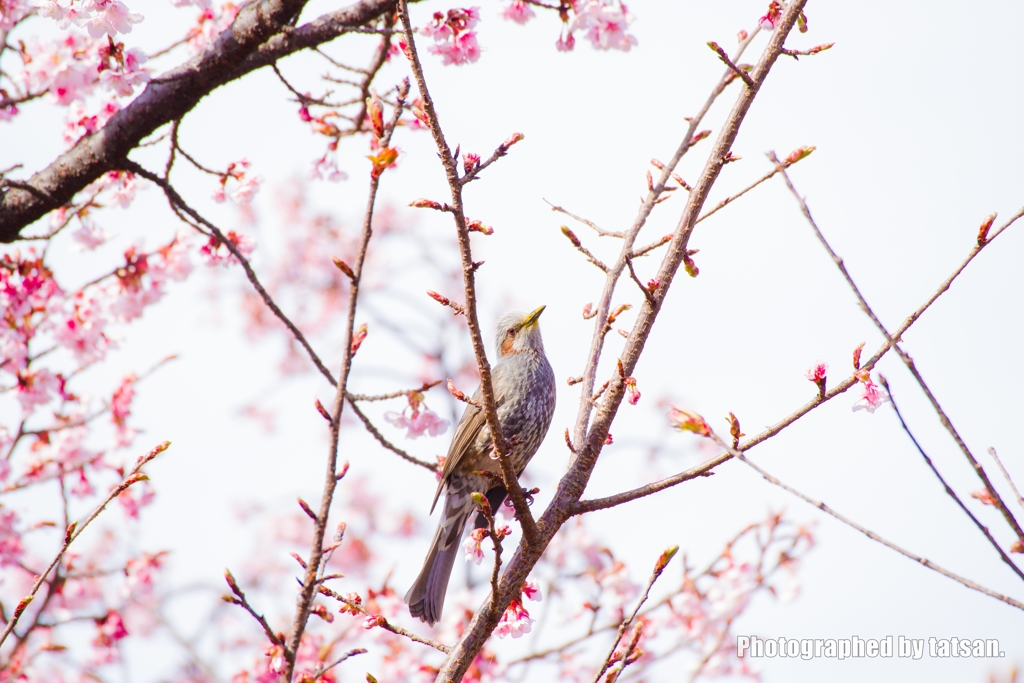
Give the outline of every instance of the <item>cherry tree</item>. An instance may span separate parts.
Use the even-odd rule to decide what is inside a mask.
[[[805,559],[819,537],[811,508],[932,572],[1010,610],[1024,605],[1009,593],[933,560],[791,483],[750,452],[780,435],[816,429],[813,416],[842,403],[853,420],[877,420],[890,413],[926,466],[919,485],[943,492],[980,535],[990,561],[1022,580],[1021,496],[1010,475],[1020,461],[977,452],[911,357],[904,337],[986,249],[1024,214],[978,219],[960,263],[933,284],[898,325],[885,324],[796,184],[817,148],[808,143],[771,153],[750,182],[735,182],[737,138],[778,76],[827,59],[834,42],[816,34],[806,0],[779,1],[733,17],[735,35],[707,42],[705,57],[721,69],[697,109],[670,119],[675,148],[660,151],[622,196],[633,215],[614,223],[582,206],[549,205],[560,262],[589,269],[585,299],[568,301],[589,330],[571,338],[573,367],[558,394],[571,423],[553,427],[543,448],[565,462],[549,479],[529,471],[518,483],[507,453],[516,438],[498,424],[488,351],[490,310],[517,306],[534,279],[569,292],[569,278],[522,262],[504,284],[485,277],[503,252],[488,245],[504,230],[499,203],[475,198],[500,171],[510,183],[530,169],[503,170],[530,141],[521,131],[500,131],[486,150],[463,149],[447,115],[454,108],[499,106],[433,83],[508,55],[488,54],[487,18],[520,25],[532,51],[606,53],[610,60],[643,48],[634,31],[634,9],[616,0],[510,1],[496,10],[388,0],[365,0],[317,15],[298,0],[256,0],[242,4],[174,0],[173,7],[130,7],[120,0],[0,0],[0,136],[29,135],[45,116],[53,157],[39,167],[0,157],[0,408],[0,680],[109,680],[130,647],[169,647],[175,653],[146,675],[179,681],[522,680],[532,675],[611,681],[663,676],[665,661],[688,677],[759,677],[762,664],[737,654],[738,620],[769,603],[797,597]],[[208,297],[244,322],[245,344],[272,344],[279,365],[258,373],[309,393],[287,412],[250,400],[241,410],[250,428],[299,432],[294,415],[317,419],[319,497],[278,506],[241,507],[234,523],[259,529],[242,560],[204,583],[201,624],[187,636],[174,611],[195,598],[165,577],[176,550],[135,532],[161,491],[159,464],[175,457],[175,434],[135,414],[148,383],[190,360],[168,356],[125,368],[125,354],[144,319],[172,315],[167,301],[199,279]],[[797,402],[773,401],[767,426],[751,426],[738,408],[712,417],[695,394],[661,394],[648,359],[674,317],[692,324],[673,307],[709,257],[690,242],[703,221],[770,190],[785,195],[882,341],[851,340],[841,359],[817,360],[811,347]],[[397,480],[411,476],[418,491],[436,487],[451,426],[477,383],[508,500],[498,507],[476,497],[485,525],[465,534],[465,581],[453,580],[443,621],[433,629],[414,622],[400,596],[426,539],[425,502],[400,495]],[[793,508],[764,510],[700,553],[686,547],[688,523],[663,505],[657,515],[679,527],[677,542],[647,557],[624,551],[606,537],[602,515],[657,501],[674,487],[733,476],[740,467],[793,497]],[[277,91],[260,95],[290,108],[287,123],[256,107],[246,116],[267,118],[259,139],[225,159],[190,141],[221,89],[251,82],[261,74],[273,76]],[[304,174],[271,187],[255,155],[276,142],[278,126],[290,126],[315,153],[300,161]],[[903,394],[918,390],[977,480],[967,487],[905,412]],[[595,493],[594,471],[640,432],[648,455],[606,496]],[[430,181],[390,190],[416,144],[428,149]],[[224,388],[212,382],[175,401],[188,412]],[[877,369],[894,356],[909,379],[893,386]],[[133,40],[154,20],[167,22],[157,44]],[[685,468],[661,455],[684,448],[700,457]],[[550,112],[553,127],[593,113]],[[317,71],[291,69],[289,58],[307,58]],[[274,471],[236,472],[273,483]],[[752,336],[738,326],[714,334]],[[273,215],[255,205],[269,194]],[[233,349],[212,352],[230,365]]]

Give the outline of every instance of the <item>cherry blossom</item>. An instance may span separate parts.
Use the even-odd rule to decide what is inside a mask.
[[[56,375],[45,367],[35,371],[27,370],[19,371],[16,397],[26,414],[31,412],[36,406],[44,405],[50,401],[57,392],[59,385],[59,381]]]
[[[575,17],[568,29],[570,35],[577,30],[584,31],[595,49],[603,50],[616,49],[628,51],[638,43],[636,37],[625,32],[632,20],[624,5],[613,0],[586,0],[581,4],[577,4]]]
[[[109,232],[84,217],[80,221],[79,228],[72,233],[72,238],[78,243],[81,250],[91,251],[104,244],[113,236]]]
[[[853,406],[852,409],[854,412],[862,410],[872,413],[883,404],[891,400],[884,389],[873,382],[868,372],[864,371],[858,372],[859,387],[861,392],[861,396]]]
[[[812,382],[817,383],[825,381],[828,369],[828,365],[825,361],[817,360],[805,373],[806,379]]]
[[[504,638],[510,636],[514,639],[519,638],[531,631],[533,620],[530,616],[529,612],[523,606],[521,600],[517,598],[512,601],[509,606],[502,615],[493,633],[500,638]]]
[[[435,43],[429,47],[429,51],[442,57],[444,65],[460,65],[477,61],[480,55],[480,48],[475,32],[471,30],[479,23],[479,7],[449,9],[447,13],[435,12],[430,23],[420,29],[420,33],[434,39]]]
[[[228,248],[217,237],[211,236],[207,244],[199,250],[207,266],[213,267],[218,265],[226,267],[237,260]],[[241,255],[247,259],[255,248],[255,243],[248,238],[234,231],[228,231],[225,236],[236,248]]]
[[[141,508],[151,503],[155,496],[155,491],[149,481],[144,481],[127,489],[117,496],[117,500],[128,518],[137,519]]]
[[[127,420],[131,413],[131,403],[135,395],[134,384],[138,378],[134,373],[125,377],[114,392],[110,404],[111,418],[116,427],[117,435],[117,446],[124,446],[130,444],[134,437],[134,431],[128,427]]]
[[[637,383],[635,378],[631,377],[627,377],[624,381],[626,390],[627,400],[630,405],[636,405],[641,397],[641,394],[637,388]]]
[[[406,438],[418,438],[426,433],[430,436],[438,436],[446,432],[449,425],[448,421],[441,418],[423,404],[423,395],[419,392],[411,392],[407,395],[408,405],[400,414],[392,411],[384,413],[384,419],[395,427],[407,430]]]
[[[100,73],[100,83],[106,88],[115,92],[118,96],[126,97],[133,94],[135,86],[143,85],[151,80],[147,70],[142,66],[147,60],[147,56],[138,48],[132,48],[127,51],[119,50],[119,55],[110,59],[115,62],[113,66],[103,69]],[[118,43],[118,48],[123,48],[123,44]]]
[[[528,3],[523,0],[513,0],[514,1],[502,11],[502,17],[508,20],[513,21],[519,24],[524,24],[534,17],[535,13]]]
[[[17,564],[23,552],[20,533],[15,528],[18,518],[14,511],[0,508],[0,567]]]
[[[198,54],[205,46],[211,42],[226,28],[231,25],[240,10],[240,5],[230,2],[224,3],[218,8],[212,7],[209,0],[195,0],[191,3],[186,2],[174,3],[178,6],[184,6],[188,4],[194,4],[203,9],[197,20],[197,24],[189,33],[188,44],[194,54]]]
[[[774,0],[769,5],[766,14],[759,19],[759,25],[761,29],[768,31],[773,31],[778,25],[781,19],[782,5],[778,2]]]
[[[488,537],[488,532],[486,528],[476,528],[467,537],[463,544],[463,548],[466,561],[472,561],[479,566],[483,562],[484,556],[481,546],[482,541]]]

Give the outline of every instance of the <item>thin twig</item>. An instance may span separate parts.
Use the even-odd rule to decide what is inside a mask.
[[[756,85],[749,73],[735,64],[729,57],[725,50],[714,41],[706,43],[732,71],[743,80],[746,85],[751,89],[756,89]]]
[[[382,446],[409,462],[427,469],[432,472],[437,473],[438,466],[429,462],[421,460],[392,444],[375,426],[352,399],[348,396],[350,406],[355,414],[363,423],[365,427],[377,440]]]
[[[601,228],[590,220],[579,216],[559,206],[554,205],[549,200],[543,199],[551,207],[552,211],[561,213],[568,216],[592,229],[600,236],[608,236],[622,238],[625,233],[618,231],[609,231]]]
[[[463,210],[462,187],[456,161],[444,137],[416,48],[414,34],[408,12],[408,0],[399,0],[398,7],[407,45],[405,49],[423,104],[423,110],[444,168],[452,199],[452,214],[457,228],[459,247],[463,268],[466,316],[475,357],[480,374],[480,390],[485,419],[493,442],[504,485],[512,501],[523,531],[523,539],[529,545],[535,545],[539,537],[538,529],[509,457],[508,446],[498,419],[490,366],[478,318],[475,279],[476,266],[473,262],[467,221]],[[511,144],[511,138],[504,145]]]
[[[994,598],[1024,611],[1024,603],[991,590],[941,567],[927,559],[910,552],[836,512],[823,502],[811,498],[787,485],[747,459],[742,451],[732,448],[713,433],[711,438],[721,447],[727,450],[735,457],[749,466],[761,475],[764,479],[823,511],[843,523],[860,532],[869,538],[928,568],[969,588]]]
[[[992,457],[994,459],[1015,495],[1018,503],[1024,509],[1024,500],[1005,467],[1003,465],[994,447],[989,447],[988,452]]]
[[[374,615],[361,604],[353,601],[321,584],[318,589],[321,594],[331,597],[344,604],[351,609],[369,617],[374,617],[375,626],[418,643],[423,644],[445,653],[450,652],[450,647],[431,639],[421,637],[401,627],[392,624],[381,615]]]
[[[81,534],[85,529],[105,508],[111,502],[132,485],[141,481],[149,480],[147,476],[141,472],[141,468],[170,446],[170,442],[164,442],[146,454],[138,458],[135,464],[123,479],[93,511],[90,515],[80,522],[73,523],[67,527],[62,545],[60,549],[47,568],[37,577],[30,591],[19,603],[15,609],[12,616],[7,622],[0,640],[0,646],[12,632],[18,621],[49,575],[60,562],[69,547]]]
[[[226,570],[225,573],[225,579],[235,597],[224,595],[223,597],[224,601],[240,606],[244,609],[257,621],[272,644],[277,645],[285,645],[279,635],[274,633],[263,615],[257,613],[247,599],[244,593],[237,583],[231,572]]]
[[[355,352],[353,341],[355,333],[355,318],[362,275],[370,240],[373,232],[372,225],[376,199],[380,180],[380,173],[371,173],[370,184],[356,260],[352,268],[353,275],[349,289],[347,323],[343,350],[344,354],[331,415],[330,436],[324,487],[320,507],[316,519],[311,547],[292,625],[284,651],[286,663],[284,680],[290,681],[294,671],[297,653],[317,591],[325,587],[318,583],[318,573],[323,554],[323,543],[338,476],[336,472],[340,439],[340,423],[345,400],[345,394]],[[387,147],[400,118],[408,92],[409,86],[407,79],[399,90],[397,106],[390,121],[385,125],[384,134],[379,141],[382,149]]]
[[[355,648],[350,650],[329,665],[323,665],[315,671],[311,678],[315,681],[323,676],[329,671],[349,658],[357,655],[366,653],[368,651],[364,648]]]
[[[1024,573],[1010,558],[991,534],[989,530],[971,511],[958,496],[942,476],[931,459],[917,440],[906,423],[899,409],[894,395],[885,377],[880,375],[880,382],[888,394],[895,413],[903,429],[927,464],[944,488],[947,494],[952,497],[959,507],[971,520],[996,550],[1002,559],[1020,578],[1024,580]]]
[[[616,648],[649,596],[651,589],[678,550],[678,546],[672,546],[666,550],[659,556],[645,589],[635,609],[620,625],[616,636],[601,668],[594,679],[594,683],[599,683],[601,677],[611,665]],[[630,651],[636,646],[634,641],[628,651]],[[628,658],[629,652],[623,655],[623,660]]]
[[[922,377],[913,360],[897,343],[901,341],[902,329],[895,335],[890,335],[886,328],[873,311],[848,272],[842,258],[837,255],[828,243],[813,218],[805,201],[799,194],[784,169],[780,172],[787,186],[800,205],[801,211],[814,231],[819,240],[828,252],[858,299],[862,309],[886,338],[892,340],[894,349],[911,373],[928,399],[943,425],[952,437],[995,502],[1006,521],[1020,540],[1024,543],[1024,531],[992,483],[982,467],[955,428],[950,419]],[[1024,208],[1022,208],[995,231],[984,236],[980,236],[968,257],[950,279],[942,286],[937,294],[944,292],[957,274],[978,254],[1006,229],[1024,215]],[[770,154],[772,161],[778,164],[777,156]]]

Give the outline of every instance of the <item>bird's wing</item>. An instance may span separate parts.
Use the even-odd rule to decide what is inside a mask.
[[[432,513],[448,478],[456,469],[470,447],[476,440],[479,433],[486,423],[482,403],[481,389],[479,387],[471,399],[478,405],[468,404],[464,413],[456,429],[440,476],[440,480],[431,507]],[[496,406],[501,405],[504,399],[504,395],[497,395],[496,400]]]

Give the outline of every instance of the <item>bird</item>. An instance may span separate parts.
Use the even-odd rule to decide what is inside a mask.
[[[497,511],[508,493],[502,482],[499,463],[493,457],[493,440],[485,420],[481,391],[478,387],[456,428],[431,507],[432,514],[442,491],[445,499],[437,529],[419,575],[404,598],[413,616],[433,626],[440,618],[450,576],[464,530],[477,505],[472,498],[473,493],[484,493],[492,510]],[[541,306],[530,313],[511,311],[497,320],[495,344],[497,359],[491,370],[497,415],[503,436],[510,445],[509,457],[518,478],[538,450],[549,428],[555,408],[556,384],[554,373],[545,353],[538,321],[546,306]],[[487,527],[487,523],[482,514],[477,514],[475,528]]]

